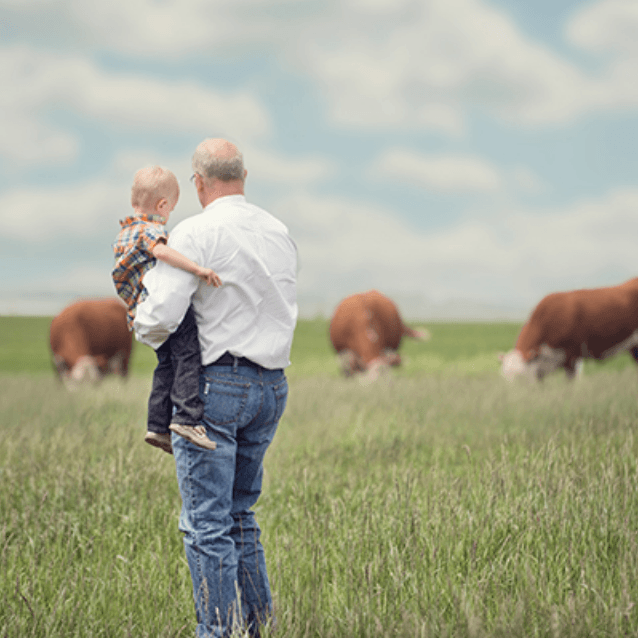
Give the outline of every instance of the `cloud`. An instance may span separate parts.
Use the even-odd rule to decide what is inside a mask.
[[[316,155],[312,156],[287,156],[262,147],[248,144],[241,147],[244,158],[245,165],[249,173],[248,179],[273,182],[281,184],[287,184],[291,187],[304,187],[316,182],[327,178],[335,172],[335,163],[329,158]]]
[[[574,15],[567,26],[566,31],[567,38],[574,44],[589,50],[604,53],[614,52],[634,56],[638,56],[638,4],[632,0],[604,0],[588,4]]]
[[[116,231],[118,215],[130,209],[130,184],[114,182],[107,178],[100,178],[77,185],[39,189],[23,187],[8,192],[0,193],[0,224],[2,225],[4,238],[25,241],[40,246],[57,241],[61,238],[94,237],[110,231],[114,235]]]
[[[49,42],[57,32],[73,44],[84,46],[91,45],[94,50],[115,52],[119,54],[156,60],[172,60],[187,57],[193,58],[212,51],[227,53],[274,41],[281,32],[282,23],[289,19],[288,8],[303,4],[300,0],[242,0],[241,4],[233,0],[217,0],[213,3],[206,0],[138,0],[134,2],[118,0],[91,5],[89,11],[84,0],[30,0],[24,3],[13,0],[0,0],[0,8],[5,8],[12,12],[14,20],[19,20],[22,29],[33,34],[43,34]]]
[[[191,163],[191,155],[158,154],[155,150],[139,149],[120,152],[113,159],[112,163],[101,176],[87,181],[62,186],[42,187],[23,186],[0,192],[0,221],[5,239],[30,242],[42,246],[63,238],[98,238],[103,243],[112,241],[118,228],[117,220],[128,214],[130,207],[130,192],[133,175],[140,167],[158,164],[168,167],[176,173],[181,186],[180,199],[168,225],[172,227],[182,219],[201,209],[194,190],[187,182]],[[286,156],[258,146],[242,147],[250,180],[282,184],[291,189],[307,188],[329,175],[334,169],[331,162],[320,156]]]
[[[585,7],[564,26],[568,42],[602,56],[613,54],[615,62],[598,73],[570,62],[565,56],[528,38],[507,15],[482,0],[373,1],[345,0],[311,4],[293,0],[265,3],[259,0],[206,2],[202,0],[169,0],[165,2],[116,0],[94,6],[89,12],[81,0],[61,0],[57,3],[41,1],[38,9],[7,3],[25,19],[24,27],[47,20],[68,37],[68,32],[98,50],[116,52],[117,56],[158,61],[199,63],[204,55],[235,62],[247,59],[256,51],[278,57],[283,69],[292,67],[313,81],[328,106],[330,118],[341,126],[369,129],[378,127],[432,130],[451,137],[465,134],[470,116],[478,112],[524,127],[560,124],[595,111],[638,103],[638,89],[635,85],[638,31],[635,3],[630,0],[605,0]],[[250,94],[219,95],[195,84],[174,82],[170,85],[136,76],[110,76],[94,69],[73,68],[54,59],[71,79],[61,86],[73,85],[84,110],[94,117],[104,117],[106,113],[132,125],[165,126],[167,120],[181,119],[180,130],[187,128],[184,105],[190,105],[192,127],[224,120],[241,131],[250,126],[252,136],[269,128],[268,119]],[[131,92],[130,107],[117,96]],[[86,90],[76,90],[86,82]]]
[[[433,128],[443,133],[461,134],[472,111],[482,111],[521,126],[544,125],[567,121],[597,106],[602,99],[603,87],[580,69],[549,49],[527,39],[506,15],[478,0],[433,0],[417,3],[363,3],[356,0],[344,0],[340,11],[326,16],[297,42],[297,60],[322,86],[334,120],[343,125],[364,127],[388,126]]]
[[[533,171],[527,167],[521,165],[515,166],[509,171],[512,182],[521,192],[532,195],[544,193],[549,190],[549,185],[543,180]]]
[[[604,92],[599,101],[608,108],[624,108],[638,106],[638,87],[634,79],[638,73],[638,5],[632,0],[603,0],[586,6],[578,12],[566,26],[566,37],[571,43],[597,55],[606,67],[606,80],[604,84]]]
[[[92,298],[112,296],[116,295],[108,268],[98,268],[92,262],[81,262],[70,265],[62,271],[52,275],[42,272],[36,281],[21,283],[20,287],[12,286],[10,282],[5,282],[0,285],[0,314],[37,315],[55,315],[70,303],[80,298]]]
[[[484,159],[475,156],[446,154],[442,155],[425,155],[406,149],[394,148],[385,151],[374,161],[370,169],[371,175],[409,183],[440,193],[486,193],[498,191],[502,186],[502,181],[497,169]]]
[[[24,46],[0,47],[0,83],[4,88],[0,102],[0,114],[3,120],[3,133],[0,137],[0,152],[8,161],[26,164],[55,160],[68,162],[77,156],[78,141],[73,134],[52,123],[48,115],[53,111],[62,109],[100,122],[105,125],[139,133],[145,131],[169,136],[218,128],[223,121],[224,130],[249,140],[269,132],[271,124],[267,113],[254,95],[244,89],[228,92],[216,91],[193,81],[159,80],[147,74],[108,72],[89,59],[36,50]]]
[[[634,275],[638,266],[634,239],[638,234],[638,188],[615,190],[597,200],[582,200],[564,208],[499,210],[490,215],[468,215],[455,225],[432,230],[421,230],[404,221],[396,210],[352,198],[313,195],[298,192],[282,198],[271,209],[289,228],[300,250],[299,295],[325,310],[349,293],[374,288],[399,296],[422,296],[439,304],[452,299],[472,300],[510,307],[533,307],[544,295],[555,290],[616,284]],[[129,181],[106,180],[90,182],[79,188],[17,193],[0,198],[5,241],[29,241],[31,246],[49,247],[69,240],[68,234],[82,238],[100,254],[100,265],[96,265],[87,251],[80,255],[71,252],[61,271],[49,276],[38,269],[35,278],[22,278],[20,294],[27,304],[19,306],[16,292],[4,285],[0,291],[0,312],[27,310],[36,297],[48,308],[55,303],[58,308],[77,296],[110,294],[111,289],[108,248],[118,230],[116,220],[128,207]],[[18,225],[19,219],[28,220],[25,226]]]
[[[371,288],[423,295],[436,300],[445,300],[451,297],[490,301],[496,303],[532,306],[547,292],[575,285],[589,287],[617,283],[633,275],[638,267],[634,239],[638,234],[638,188],[612,191],[600,200],[582,201],[562,209],[509,211],[486,217],[469,217],[456,225],[434,231],[420,231],[400,220],[395,211],[343,198],[321,198],[297,195],[279,203],[276,208],[298,243],[301,266],[299,280],[300,294],[311,296],[321,290],[328,300],[334,302],[346,294]]]

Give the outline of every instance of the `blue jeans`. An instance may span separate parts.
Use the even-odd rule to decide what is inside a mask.
[[[272,601],[260,531],[252,509],[261,494],[264,456],[273,438],[287,401],[288,385],[283,370],[272,370],[244,365],[212,366],[203,368],[200,380],[200,393],[204,403],[204,423],[209,438],[217,443],[216,450],[205,450],[174,434],[172,440],[182,504],[179,527],[184,534],[184,543],[193,585],[198,638],[220,638],[229,634],[236,627],[248,628],[252,636],[259,636],[259,625],[272,618]]]

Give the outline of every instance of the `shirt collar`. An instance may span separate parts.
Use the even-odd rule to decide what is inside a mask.
[[[151,223],[164,224],[164,220],[162,216],[153,214],[152,215],[140,214],[135,214],[127,216],[125,219],[119,221],[122,226],[131,225],[137,223]]]
[[[219,203],[245,202],[246,200],[245,195],[239,194],[229,195],[220,197],[216,199],[205,207],[204,211],[208,211],[215,207]]]

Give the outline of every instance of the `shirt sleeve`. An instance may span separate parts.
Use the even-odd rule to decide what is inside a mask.
[[[158,224],[146,224],[144,230],[140,235],[139,240],[139,246],[145,251],[152,256],[153,250],[158,243],[167,243],[168,235]]]
[[[199,280],[195,275],[171,266],[164,262],[160,261],[144,276],[143,282],[147,292],[146,298],[137,306],[134,327],[137,340],[155,349],[162,345],[166,340],[177,328],[181,322],[191,302],[192,297],[199,285]],[[169,241],[169,245],[173,244],[173,232]]]

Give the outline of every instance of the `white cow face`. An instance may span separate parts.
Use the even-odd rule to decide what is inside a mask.
[[[505,354],[500,354],[499,358],[501,362],[501,375],[508,381],[512,381],[517,378],[524,377],[532,381],[534,373],[531,365],[525,361],[520,351],[514,349]]]
[[[537,356],[529,362],[525,361],[521,352],[515,349],[499,357],[502,363],[501,372],[502,376],[509,381],[522,376],[530,381],[540,380],[547,374],[555,370],[563,365],[566,359],[565,352],[561,349],[555,349],[543,344],[540,348]]]
[[[62,375],[62,379],[66,388],[71,391],[78,390],[83,383],[88,382],[95,384],[101,379],[102,375],[94,358],[89,356],[80,357],[72,369],[68,370]]]

